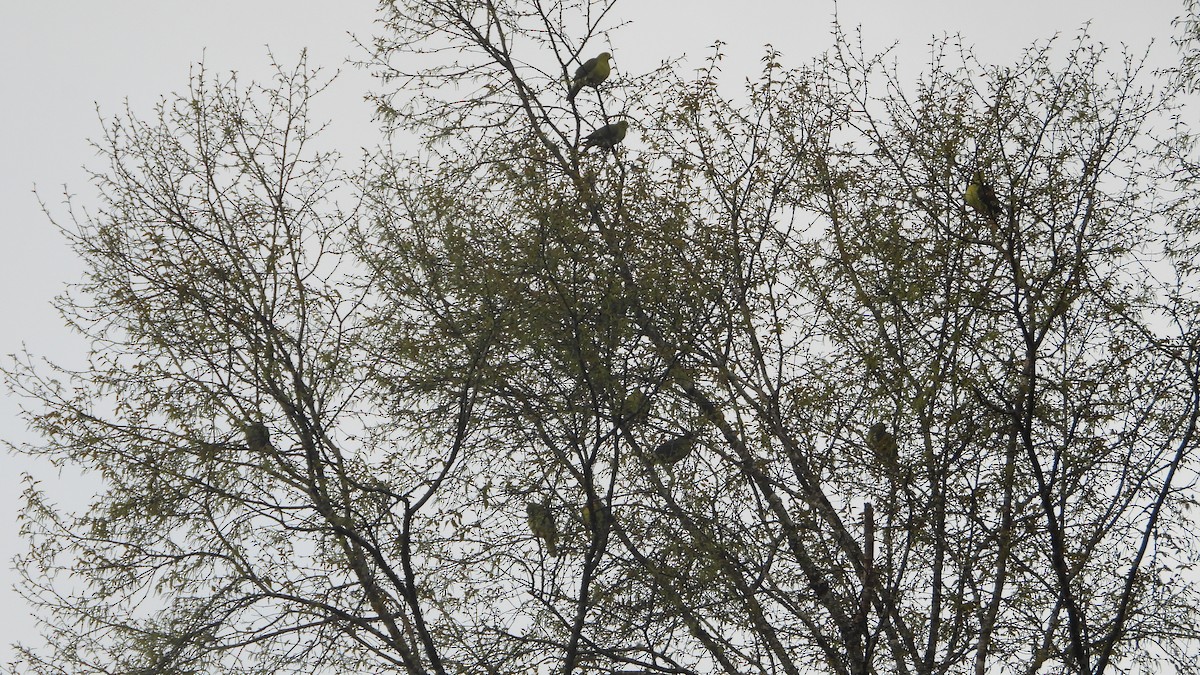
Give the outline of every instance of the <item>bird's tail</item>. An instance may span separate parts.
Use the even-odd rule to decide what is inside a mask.
[[[578,93],[583,88],[584,84],[583,79],[576,81],[571,84],[567,98],[568,101],[573,101]]]

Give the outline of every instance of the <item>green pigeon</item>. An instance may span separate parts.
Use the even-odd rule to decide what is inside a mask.
[[[552,557],[557,556],[557,542],[558,534],[553,514],[548,505],[529,502],[526,508],[529,527],[535,536],[545,541],[548,553]]]
[[[603,52],[599,56],[589,59],[578,68],[570,84],[570,88],[567,99],[572,102],[581,89],[586,86],[597,88],[610,74],[610,65],[611,53]]]
[[[623,398],[621,403],[619,413],[621,425],[632,424],[637,425],[644,424],[648,419],[651,408],[651,401],[642,390],[638,389]]]
[[[620,121],[603,126],[593,131],[584,138],[582,145],[584,149],[595,146],[607,149],[611,149],[625,138],[629,123],[625,119]]]
[[[611,514],[609,510],[602,506],[596,509],[595,504],[591,499],[582,507],[581,513],[585,526],[593,533],[601,536],[606,535],[611,523]]]
[[[673,465],[691,453],[695,445],[696,436],[694,431],[673,437],[655,447],[648,457],[650,464],[658,464]]]
[[[882,465],[889,467],[895,466],[898,461],[898,448],[896,438],[888,430],[884,422],[877,422],[871,426],[866,435],[865,441],[868,448]]]
[[[262,451],[270,448],[270,440],[269,431],[265,424],[261,422],[255,422],[244,426],[243,429],[247,445],[252,451]]]
[[[1003,208],[992,186],[985,181],[982,170],[976,170],[972,179],[965,192],[965,202],[973,209],[991,220],[996,220],[1003,212]]]

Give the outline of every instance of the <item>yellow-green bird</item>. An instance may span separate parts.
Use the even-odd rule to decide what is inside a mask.
[[[605,535],[612,521],[611,513],[608,508],[589,499],[583,506],[581,510],[581,515],[585,525],[591,533],[598,535]]]
[[[972,179],[965,192],[965,202],[972,208],[989,219],[994,220],[1001,216],[1003,212],[1003,208],[992,186],[985,181],[982,170],[976,170]]]
[[[648,419],[652,407],[650,398],[640,389],[636,389],[622,400],[619,412],[621,425],[632,424],[637,425],[644,424]]]
[[[599,56],[589,59],[578,68],[570,84],[570,88],[567,99],[572,102],[580,90],[586,86],[597,88],[609,75],[611,70],[610,65],[611,53],[603,52]]]
[[[247,445],[252,451],[260,452],[270,447],[270,438],[268,428],[261,422],[254,422],[244,426],[243,429]]]
[[[664,464],[673,465],[691,453],[695,445],[696,435],[694,431],[673,437],[655,447],[648,457],[651,464]]]
[[[557,542],[558,534],[553,514],[548,505],[529,502],[526,508],[529,527],[535,536],[545,541],[548,553],[552,557],[557,556]]]
[[[593,131],[585,137],[582,143],[582,148],[599,147],[606,149],[611,149],[623,140],[626,135],[629,125],[628,120],[621,120],[617,122],[608,124]]]
[[[875,456],[878,462],[885,467],[895,467],[898,461],[898,448],[896,438],[888,430],[884,422],[877,422],[871,426],[866,435],[865,441],[868,448]]]

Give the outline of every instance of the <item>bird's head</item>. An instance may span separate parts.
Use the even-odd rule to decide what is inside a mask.
[[[610,52],[605,51],[600,54],[598,58],[602,61],[607,62],[613,57]]]
[[[984,174],[982,169],[978,169],[974,172],[972,181],[977,184],[983,185],[984,181]]]

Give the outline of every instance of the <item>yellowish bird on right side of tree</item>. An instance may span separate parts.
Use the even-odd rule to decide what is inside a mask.
[[[587,60],[577,69],[571,81],[567,99],[572,102],[585,85],[596,89],[603,81],[607,79],[611,71],[610,62],[612,57],[611,53],[606,51],[595,57]]]
[[[997,197],[993,187],[986,181],[982,170],[976,170],[971,181],[968,186],[964,195],[967,205],[987,218],[994,221],[1003,215],[1003,206]]]

